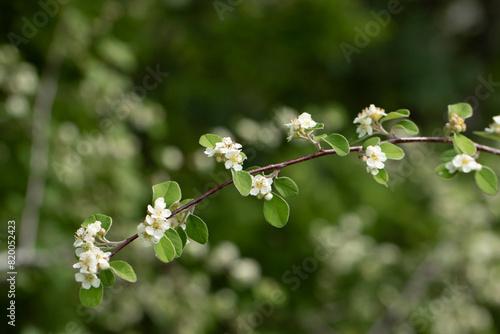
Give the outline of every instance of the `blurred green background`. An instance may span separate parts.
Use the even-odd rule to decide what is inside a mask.
[[[498,196],[483,195],[468,174],[449,182],[433,175],[445,145],[405,145],[406,160],[386,164],[391,178],[389,189],[375,183],[355,153],[345,158],[330,156],[287,168],[281,172],[298,182],[301,194],[290,201],[291,219],[283,229],[275,229],[264,221],[261,200],[241,197],[231,186],[200,204],[196,212],[209,224],[209,245],[190,244],[181,258],[165,265],[137,241],[115,256],[133,264],[139,279],[135,284],[121,282],[106,291],[102,305],[92,310],[80,305],[73,267],[73,233],[88,216],[101,212],[115,219],[109,237],[118,241],[133,235],[151,200],[151,185],[168,180],[178,181],[186,198],[193,198],[230,177],[227,170],[205,157],[197,139],[205,132],[231,136],[241,143],[249,158],[245,166],[272,164],[315,152],[313,146],[287,141],[282,124],[307,111],[330,132],[340,132],[349,137],[356,132],[352,121],[360,110],[372,103],[389,111],[407,107],[424,135],[431,136],[444,125],[447,104],[465,101],[472,104],[476,115],[468,121],[468,133],[486,128],[500,108],[500,2],[492,0],[424,1],[281,0],[226,0],[216,1],[174,0],[112,1],[24,0],[0,3],[1,42],[0,51],[0,165],[3,272],[7,272],[6,261],[7,220],[16,220],[17,236],[16,329],[2,321],[3,332],[35,333],[342,333],[498,333],[500,329],[500,252]],[[482,154],[478,161],[500,172],[497,158]],[[2,280],[2,307],[7,306],[7,282]],[[493,142],[471,138],[491,146]]]

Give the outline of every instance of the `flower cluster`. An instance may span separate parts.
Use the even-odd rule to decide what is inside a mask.
[[[354,120],[353,124],[359,124],[356,130],[358,134],[358,138],[361,138],[367,135],[373,135],[374,123],[376,122],[382,117],[387,115],[384,109],[379,108],[372,104],[370,106],[362,110]]]
[[[451,122],[446,123],[445,128],[447,131],[455,133],[464,132],[466,129],[466,125],[464,119],[456,114],[457,113],[451,113],[449,117],[450,121]]]
[[[490,126],[489,127],[485,129],[485,131],[490,133],[500,135],[500,115],[493,117],[493,119],[494,123],[490,124]]]
[[[380,146],[368,146],[365,152],[366,155],[363,158],[367,165],[366,170],[373,175],[377,175],[380,169],[382,169],[385,167],[384,163],[387,159],[385,153],[381,150]]]
[[[482,169],[482,165],[476,162],[474,158],[468,155],[464,154],[457,155],[450,161],[445,165],[446,169],[452,174],[458,171],[464,173],[468,173],[472,171],[477,171]]]
[[[105,230],[101,226],[101,221],[95,221],[94,223],[90,224],[86,227],[82,227],[76,231],[76,239],[74,243],[74,247],[77,247],[75,251],[76,256],[79,258],[79,262],[73,265],[73,268],[77,268],[81,270],[75,274],[75,280],[82,283],[82,288],[86,289],[90,289],[92,286],[96,288],[100,286],[100,280],[97,275],[99,271],[109,269],[109,258],[111,254],[110,252],[104,252],[94,244],[96,236],[99,234],[104,234]]]
[[[272,178],[269,178],[259,174],[259,175],[252,176],[252,188],[250,192],[250,195],[256,196],[260,199],[263,198],[266,200],[271,200],[273,196],[271,192],[271,186],[273,182]]]
[[[206,148],[205,153],[209,157],[215,156],[217,162],[224,162],[226,169],[233,169],[236,171],[242,170],[242,164],[246,157],[241,151],[242,146],[238,143],[233,142],[230,137],[224,137],[221,142],[216,143],[215,148]]]
[[[171,228],[171,223],[169,219],[168,219],[171,215],[171,211],[166,208],[166,204],[163,197],[160,197],[155,200],[154,207],[148,204],[148,210],[149,214],[145,217],[145,221],[139,224],[137,228],[139,238],[142,240],[144,245],[147,246],[158,243],[163,236],[165,231]]]
[[[290,121],[292,122],[284,125],[288,128],[288,135],[287,140],[290,141],[294,138],[301,138],[308,139],[308,135],[317,124],[311,117],[310,113],[302,113],[300,116],[295,118]]]

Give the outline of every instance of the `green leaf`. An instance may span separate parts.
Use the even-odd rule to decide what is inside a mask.
[[[458,104],[448,105],[448,115],[450,120],[450,114],[455,113],[460,117],[464,119],[471,117],[473,113],[473,110],[469,103],[456,103]]]
[[[459,151],[471,156],[475,154],[476,152],[476,147],[474,143],[470,139],[463,135],[456,133],[454,135],[453,141],[455,146]]]
[[[154,245],[155,253],[158,259],[166,263],[172,261],[176,256],[176,251],[174,246],[170,240],[166,237],[162,237],[159,242]]]
[[[486,138],[494,140],[500,141],[500,135],[496,133],[492,133],[484,131],[474,131],[473,133],[484,138]]]
[[[336,151],[338,155],[343,156],[349,154],[349,143],[345,137],[339,134],[332,134],[328,136],[322,139],[322,140],[326,142],[333,147]]]
[[[202,136],[201,136],[199,140],[199,144],[205,147],[210,148],[214,148],[216,143],[221,142],[222,142],[222,138],[219,136],[212,134],[206,134]]]
[[[176,253],[176,257],[178,257],[182,254],[183,246],[183,242],[176,230],[172,229],[169,229],[164,232],[167,237],[171,242],[174,247]]]
[[[380,142],[380,138],[378,137],[374,137],[367,139],[363,144],[362,149],[363,147],[363,151],[366,151],[367,147],[370,146],[376,146]]]
[[[101,223],[101,227],[105,229],[107,233],[112,225],[112,218],[106,215],[100,214],[96,214],[89,217],[83,222],[81,226],[86,227],[96,221],[100,221]]]
[[[233,169],[231,170],[233,178],[233,181],[236,187],[242,196],[248,196],[252,187],[252,176],[247,172],[242,170],[240,171],[236,171]]]
[[[385,142],[380,144],[381,149],[385,154],[387,158],[387,159],[398,160],[402,159],[405,155],[404,151],[399,147],[391,143]]]
[[[180,201],[182,196],[180,188],[178,183],[174,181],[167,181],[153,186],[153,203],[160,197],[164,197],[165,202],[167,207],[169,207],[176,202]]]
[[[475,171],[475,179],[476,183],[481,190],[485,193],[489,195],[495,195],[498,191],[498,182],[497,177],[493,170],[486,166],[482,166],[481,170]]]
[[[99,275],[102,283],[104,286],[109,287],[113,286],[115,282],[115,277],[113,271],[109,269],[105,270],[101,270]]]
[[[100,303],[102,299],[103,295],[103,285],[101,284],[98,288],[92,287],[88,289],[81,288],[79,293],[82,304],[87,307],[97,307]]]
[[[135,273],[132,267],[127,262],[121,261],[114,261],[109,263],[111,268],[117,276],[121,277],[121,278],[130,282],[136,282],[137,278]]]
[[[452,161],[453,159],[457,154],[455,150],[447,150],[441,154],[441,162],[446,163]]]
[[[457,172],[453,173],[450,173],[448,169],[445,166],[445,164],[442,164],[438,166],[435,171],[438,176],[445,179],[449,179],[455,177],[457,174]]]
[[[267,222],[276,227],[279,228],[283,227],[287,223],[289,215],[289,206],[287,202],[282,198],[278,195],[273,193],[273,196],[271,200],[265,201],[264,206],[264,216]]]
[[[281,195],[285,198],[292,198],[298,195],[299,189],[298,191],[298,187],[296,184],[291,178],[285,177],[279,177],[274,180],[274,185],[275,187]]]
[[[178,234],[182,242],[182,247],[184,248],[186,246],[188,238],[186,233],[182,227],[178,227],[176,231]]]
[[[387,187],[387,183],[389,178],[387,172],[384,170],[386,169],[379,169],[379,173],[375,175],[373,175],[373,177],[377,183],[384,185]]]
[[[416,124],[413,122],[409,120],[402,120],[393,125],[392,129],[400,129],[404,130],[409,134],[418,134],[419,130]]]
[[[396,111],[388,113],[387,116],[384,117],[380,119],[380,123],[385,122],[385,121],[395,119],[409,117],[410,113],[411,112],[407,109],[401,109]]]
[[[196,242],[201,244],[205,244],[208,240],[208,229],[206,225],[202,219],[195,215],[191,215],[187,217],[186,226],[186,232],[189,237]]]

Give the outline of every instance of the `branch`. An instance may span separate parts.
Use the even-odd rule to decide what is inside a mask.
[[[280,170],[286,167],[299,163],[317,158],[328,155],[336,154],[337,153],[335,149],[329,149],[305,156],[280,163],[266,166],[249,171],[249,174],[255,174],[271,170]],[[382,141],[394,144],[415,143],[423,142],[432,143],[452,144],[451,139],[440,137],[410,137],[406,138],[395,138]],[[234,182],[230,179],[205,193],[197,198],[173,211],[171,217],[183,211],[192,206],[197,204],[209,196],[224,188]],[[474,143],[478,151],[482,151],[500,156],[500,150],[487,146]],[[136,234],[127,239],[116,249],[111,253],[110,258],[120,250],[133,241],[139,236]],[[362,146],[354,146],[350,148],[350,152],[358,151],[362,151]]]

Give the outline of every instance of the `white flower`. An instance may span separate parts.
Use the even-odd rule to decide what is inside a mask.
[[[170,229],[170,222],[167,220],[161,220],[148,215],[145,220],[145,232],[150,235],[153,236],[158,239],[161,239],[163,235],[166,230]]]
[[[110,259],[111,252],[104,252],[98,248],[96,252],[95,251],[95,256],[98,263],[97,268],[98,266],[98,270],[106,270],[110,268],[109,261],[109,257]]]
[[[218,149],[217,147],[211,148],[209,148],[207,147],[204,152],[209,157],[213,157],[217,152],[218,154]]]
[[[386,116],[385,110],[377,107],[373,104],[372,103],[369,107],[364,109],[363,112],[369,115],[373,120],[377,120],[381,118],[382,116]]]
[[[75,280],[82,283],[82,288],[86,289],[90,289],[91,287],[92,286],[96,288],[100,286],[100,280],[95,274],[87,272],[80,272],[76,274],[75,275]]]
[[[86,227],[82,227],[77,230],[76,235],[76,239],[74,243],[74,247],[80,247],[82,244],[91,242],[92,244],[95,240],[95,235],[96,237],[97,233],[101,232],[101,222],[99,221],[95,221],[94,223],[90,224]]]
[[[300,125],[301,128],[305,129],[309,129],[315,127],[317,123],[313,120],[312,119],[310,114],[304,112],[298,117],[298,121]]]
[[[486,132],[499,134],[500,136],[500,115],[498,116],[493,117],[494,123],[490,124],[490,126],[484,130],[486,131]]]
[[[146,226],[144,223],[140,223],[137,228],[138,234],[139,239],[142,241],[144,246],[150,246],[159,242],[161,238],[157,238],[153,235],[148,234],[146,231]]]
[[[222,142],[216,143],[216,147],[214,148],[219,152],[217,153],[225,154],[231,151],[233,151],[241,149],[241,144],[233,142],[231,138],[229,137],[223,137]]]
[[[468,173],[474,170],[481,170],[482,165],[476,162],[474,158],[468,155],[464,154],[459,154],[454,157],[451,162],[447,162],[445,166],[451,174],[455,173],[457,170],[464,173]]]
[[[288,127],[288,135],[287,140],[290,141],[295,137],[301,137],[306,135],[304,130],[313,128],[318,124],[312,119],[310,114],[303,112],[299,117],[291,119],[291,123],[285,124],[286,127]],[[309,133],[313,131],[312,129]]]
[[[375,167],[373,167],[367,166],[366,168],[367,172],[372,174],[373,175],[377,175],[379,173],[379,169]]]
[[[372,135],[373,131],[373,121],[377,121],[383,116],[388,115],[384,111],[384,109],[379,108],[372,104],[370,106],[362,110],[354,120],[353,124],[359,124],[356,131],[359,134],[357,138],[361,138],[368,134],[368,135]]]
[[[384,163],[387,159],[385,153],[382,152],[380,146],[368,146],[365,153],[366,153],[367,158],[366,162],[368,167],[372,168],[383,169],[384,167]],[[370,168],[370,171],[373,175],[373,172]]]
[[[100,233],[102,223],[100,221],[96,221],[93,223],[88,225],[86,229],[87,233],[93,236],[95,236],[99,231]]]
[[[262,175],[255,175],[257,176],[252,176],[252,188],[250,192],[251,195],[256,196],[260,195],[260,198],[271,192],[272,179],[266,177]]]
[[[160,197],[156,199],[154,204],[154,208],[150,205],[148,205],[148,211],[151,215],[152,218],[161,220],[165,220],[169,217],[171,216],[171,211],[167,209],[166,208],[166,204],[163,197]]]
[[[373,131],[372,125],[372,119],[366,114],[361,114],[354,120],[353,124],[359,123],[359,124],[356,131],[359,135],[358,134],[358,138],[361,138],[368,134],[368,135],[372,135]]]
[[[242,148],[242,145],[238,143],[232,141],[231,137],[224,137],[221,142],[216,143],[214,148],[206,148],[204,152],[209,157],[215,157],[217,162],[224,162],[226,169],[232,168],[236,171],[242,170],[242,164],[244,159],[240,149]]]
[[[80,271],[83,272],[97,273],[97,269],[98,261],[93,250],[90,250],[83,253],[79,256],[79,262],[73,265],[73,268],[80,268]]]
[[[285,126],[289,128],[288,131],[289,134],[287,138],[288,141],[291,141],[295,136],[300,129],[301,128],[301,124],[297,117],[291,120],[291,123],[285,124]]]
[[[92,242],[87,242],[82,244],[81,244],[79,248],[76,248],[75,252],[76,256],[80,257],[82,253],[89,251],[93,251],[94,248],[96,248]]]
[[[225,162],[225,168],[228,169],[232,168],[236,171],[240,171],[242,170],[242,166],[243,158],[239,150],[231,150],[226,153],[225,154],[225,158],[227,159]]]

